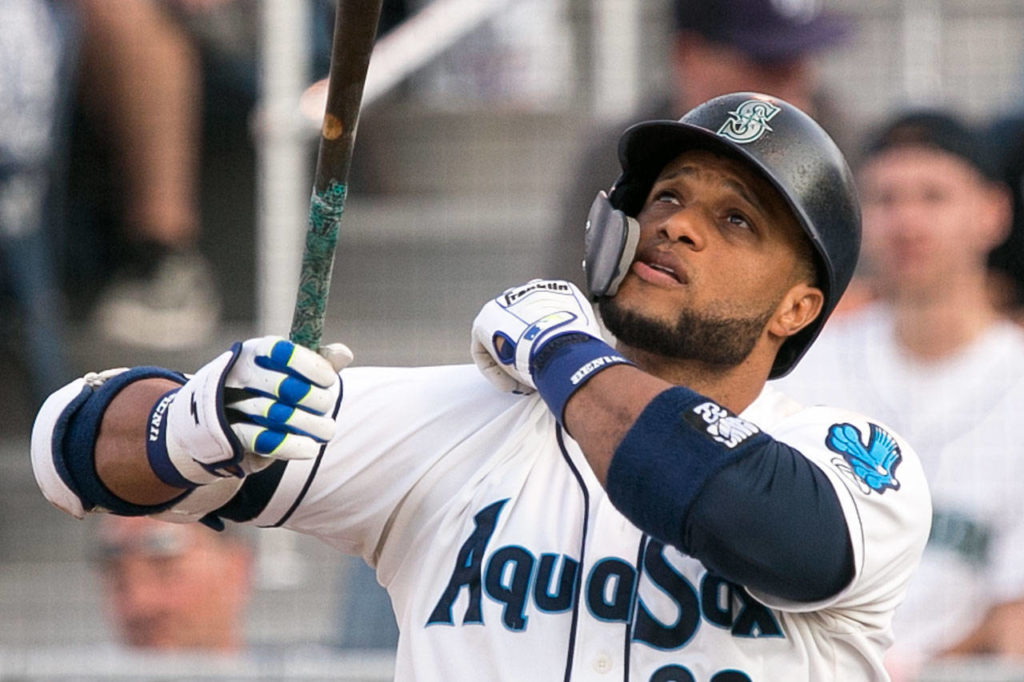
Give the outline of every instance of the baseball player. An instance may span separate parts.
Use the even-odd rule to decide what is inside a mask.
[[[296,529],[364,558],[390,592],[400,629],[396,676],[403,680],[606,680],[711,682],[886,679],[881,658],[891,642],[890,622],[926,542],[930,498],[918,460],[910,446],[883,424],[854,412],[798,405],[764,384],[789,371],[812,342],[851,276],[860,244],[859,212],[848,168],[832,141],[809,117],[783,101],[750,92],[710,100],[677,121],[649,121],[628,129],[620,144],[622,173],[609,194],[598,194],[588,220],[587,283],[617,344],[606,344],[588,298],[566,281],[534,280],[486,302],[472,326],[474,365],[415,368],[344,368],[352,354],[338,344],[315,353],[271,337],[242,342],[189,377],[154,367],[90,374],[53,394],[39,411],[31,451],[37,479],[48,500],[76,516],[97,510],[219,524],[226,520]]]
[[[942,654],[1024,654],[1024,570],[1024,503],[1018,483],[1024,470],[1018,436],[1020,406],[1024,401],[1024,333],[994,309],[986,284],[986,255],[1006,237],[1010,223],[1010,198],[980,137],[952,115],[941,111],[904,112],[883,123],[868,142],[857,174],[864,204],[865,252],[879,296],[872,304],[833,320],[799,368],[783,380],[781,388],[806,401],[823,401],[858,410],[871,406],[877,416],[898,427],[920,452],[934,500],[933,529],[918,572],[893,625],[898,640],[891,654],[894,668],[913,670],[920,662]]]

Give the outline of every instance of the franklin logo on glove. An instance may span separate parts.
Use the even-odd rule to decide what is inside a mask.
[[[549,280],[545,281],[536,280],[526,285],[515,288],[508,291],[503,295],[504,301],[506,305],[511,305],[527,294],[534,291],[541,290],[563,293],[571,295],[572,294],[566,282]]]

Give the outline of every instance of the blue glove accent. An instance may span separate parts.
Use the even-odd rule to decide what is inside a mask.
[[[290,405],[296,405],[310,392],[311,386],[308,382],[294,377],[288,377],[282,381],[279,390],[279,398],[280,402]]]
[[[121,499],[108,490],[100,480],[95,468],[94,453],[95,443],[105,410],[117,394],[128,384],[144,379],[155,378],[164,378],[183,384],[186,379],[179,373],[156,367],[138,367],[126,371],[107,380],[95,389],[87,388],[66,408],[58,426],[54,431],[53,451],[60,459],[55,463],[59,474],[68,486],[78,495],[86,509],[101,507],[119,515],[136,516],[152,514],[169,508],[181,500],[189,491],[165,503],[149,506],[137,505]]]
[[[294,371],[287,364],[294,352],[294,347],[290,342],[284,341],[279,341],[271,348],[269,356],[257,356],[254,360],[255,364],[261,367],[288,374],[294,374]]]
[[[146,442],[146,449],[148,462],[155,475],[163,482],[171,486],[188,490],[194,489],[198,485],[182,476],[177,468],[172,463],[168,454],[166,442],[167,424],[166,411],[171,401],[180,389],[176,388],[171,390],[155,403],[148,420],[149,430]]]
[[[281,340],[274,344],[270,354],[270,358],[278,367],[283,369],[287,368],[289,362],[294,354],[295,347],[290,341]]]
[[[538,392],[558,421],[564,427],[564,408],[571,396],[597,373],[617,364],[632,364],[604,341],[584,333],[572,332],[551,338],[537,349],[531,361],[530,371]]]
[[[295,348],[294,344],[285,340],[280,340],[275,343],[271,349],[269,356],[258,356],[254,358],[255,364],[263,368],[269,369],[283,373],[293,377],[302,377],[293,367],[288,364],[294,356]]]
[[[274,431],[264,431],[256,437],[254,445],[254,451],[258,454],[272,454],[280,444],[284,441],[286,434]]]
[[[265,416],[250,415],[248,421],[277,433],[281,436],[276,440],[275,448],[282,441],[287,433],[313,437],[309,432],[286,423],[300,407],[293,407],[280,403],[273,403]],[[257,437],[256,445],[258,454],[267,454],[274,449],[266,450],[259,449],[260,442],[270,443],[267,437],[272,434],[264,433]]]
[[[494,346],[497,353],[497,358],[502,364],[509,365],[515,362],[516,350],[516,342],[506,333],[499,331],[494,334],[495,339],[501,338],[505,343],[499,345],[496,342]]]
[[[709,399],[685,387],[673,387],[659,394],[648,404],[616,449],[608,470],[606,488],[610,501],[638,528],[677,548],[683,548],[683,528],[692,504],[708,480],[724,468],[774,441],[752,424],[737,417]]]
[[[266,420],[272,423],[276,422],[278,426],[283,425],[295,412],[296,407],[292,407],[279,403],[275,403],[271,405],[266,416]]]

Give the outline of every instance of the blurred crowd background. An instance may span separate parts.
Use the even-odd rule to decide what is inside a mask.
[[[75,522],[47,506],[32,480],[27,445],[33,413],[45,394],[85,371],[130,364],[153,364],[191,371],[239,338],[288,331],[322,109],[314,84],[327,75],[334,5],[330,0],[2,0],[0,15],[0,679],[86,679],[90,660],[98,679],[130,679],[133,673],[100,661],[123,643],[109,601],[110,558],[100,557],[96,519]],[[388,64],[371,63],[324,335],[348,343],[360,365],[467,362],[470,322],[483,302],[504,288],[536,276],[579,278],[586,210],[596,191],[615,181],[614,137],[633,119],[676,117],[742,72],[741,87],[775,92],[814,111],[853,162],[873,125],[908,107],[942,107],[978,128],[1014,198],[1014,229],[990,258],[1000,311],[1019,317],[1024,266],[1024,5],[1018,0],[723,0],[385,0],[378,45]],[[352,679],[388,679],[388,634],[375,659],[354,624],[372,616],[351,612],[347,597],[367,580],[356,563],[312,541],[268,531],[248,540],[251,591],[241,637],[277,654],[277,678],[320,679],[296,660],[330,660],[334,674],[351,664]],[[927,679],[1024,679],[1014,661],[985,659],[937,665]],[[173,553],[186,540],[159,537],[140,543]],[[247,679],[263,673],[237,666],[228,670]]]

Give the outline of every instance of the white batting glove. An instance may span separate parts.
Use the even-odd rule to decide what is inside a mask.
[[[569,333],[582,333],[601,340],[601,330],[597,322],[591,305],[586,297],[575,285],[568,281],[535,279],[524,285],[508,289],[499,296],[485,304],[473,322],[471,351],[474,361],[484,376],[502,391],[527,394],[536,391],[536,385],[531,375],[531,362],[540,346],[558,336]]]
[[[335,432],[334,412],[340,391],[339,371],[352,361],[352,352],[342,344],[331,344],[317,353],[279,337],[268,336],[239,343],[195,373],[184,386],[168,393],[152,408],[146,447],[152,469],[166,483],[184,488],[207,484],[227,476],[240,477],[266,467],[276,459],[295,460],[313,458]]]

